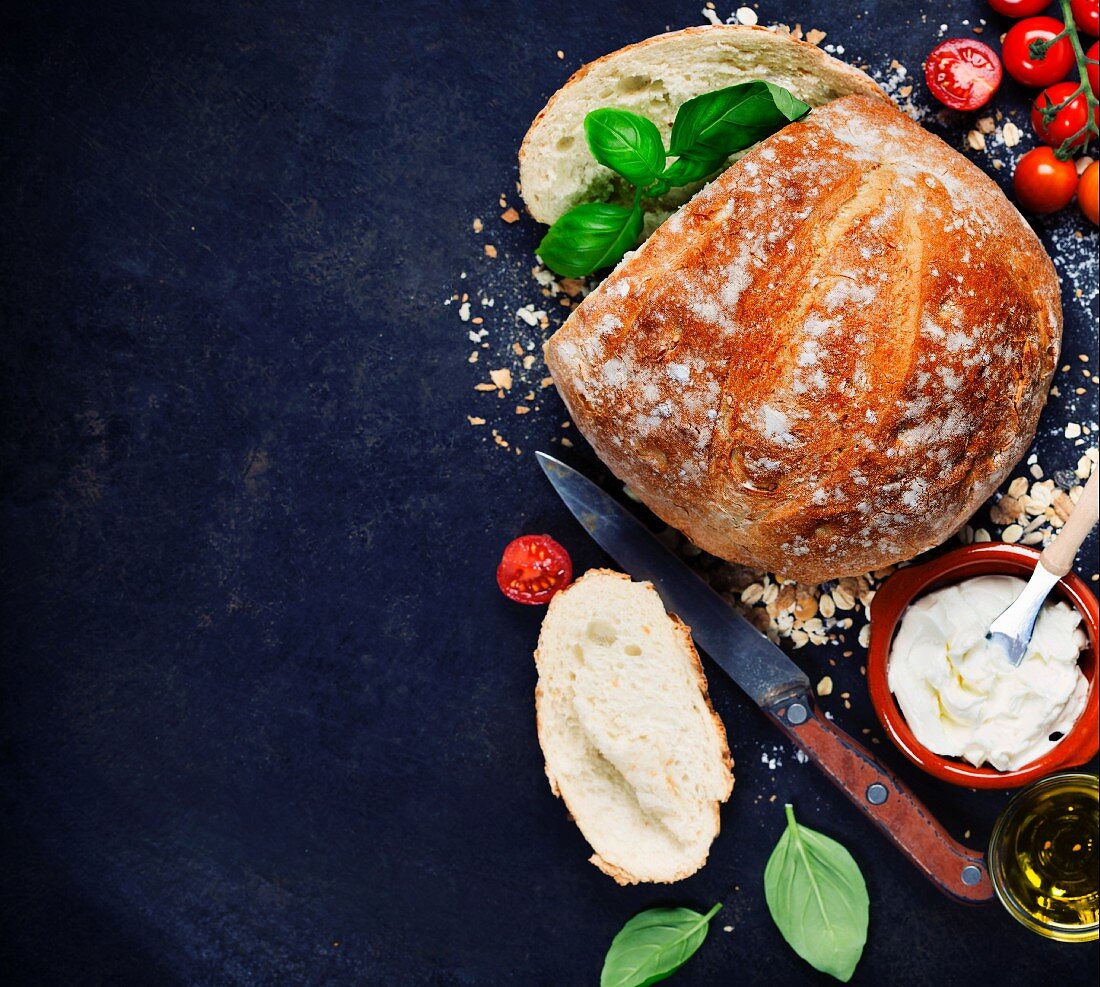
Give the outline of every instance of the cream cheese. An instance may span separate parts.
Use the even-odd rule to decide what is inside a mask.
[[[976,767],[986,763],[999,770],[1015,770],[1049,752],[1075,723],[1085,707],[1088,684],[1078,665],[1079,652],[1088,644],[1077,611],[1062,602],[1044,604],[1038,617],[1026,656],[1018,667],[1013,667],[1000,649],[984,640],[990,624],[1015,600],[1026,583],[1010,576],[983,576],[937,590],[915,601],[904,613],[892,647],[888,665],[888,684],[918,742],[937,754],[964,758]]]

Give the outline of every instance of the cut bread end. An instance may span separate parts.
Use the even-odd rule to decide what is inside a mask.
[[[691,28],[650,38],[599,58],[579,69],[551,99],[532,123],[519,151],[521,192],[530,214],[541,223],[551,224],[579,202],[629,199],[623,181],[592,158],[584,138],[583,121],[589,111],[606,106],[630,110],[654,121],[667,141],[677,109],[684,102],[703,93],[761,78],[784,87],[813,107],[847,94],[858,93],[887,98],[871,77],[814,46],[762,28],[730,25]],[[674,190],[664,198],[644,200],[649,228],[692,196],[702,182]]]
[[[628,576],[607,570],[592,570],[552,600],[541,631],[536,658],[539,674],[536,696],[538,731],[552,792],[560,796],[594,851],[590,861],[621,884],[678,881],[703,866],[719,827],[719,804],[728,798],[734,781],[724,727],[709,702],[705,678],[687,626],[666,614],[660,598],[650,583],[634,583]]]

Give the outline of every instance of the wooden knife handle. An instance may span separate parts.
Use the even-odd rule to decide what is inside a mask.
[[[765,710],[791,739],[895,844],[932,882],[948,895],[962,902],[975,904],[991,901],[994,896],[984,855],[953,840],[926,808],[901,782],[875,760],[871,753],[828,721],[812,704],[802,697]]]

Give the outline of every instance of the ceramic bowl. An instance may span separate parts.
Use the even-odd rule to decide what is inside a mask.
[[[873,706],[888,736],[909,760],[939,779],[970,788],[999,789],[1020,787],[1057,771],[1082,764],[1097,754],[1100,738],[1100,705],[1098,701],[1097,669],[1100,646],[1100,605],[1084,580],[1073,572],[1062,579],[1051,593],[1051,600],[1061,599],[1078,610],[1089,643],[1078,660],[1089,685],[1085,709],[1067,735],[1046,755],[1014,771],[1000,771],[988,766],[976,767],[962,760],[933,753],[916,740],[887,684],[887,667],[894,636],[904,611],[914,600],[935,589],[981,575],[1012,575],[1027,581],[1041,553],[1032,547],[990,541],[957,548],[927,563],[899,569],[886,580],[875,595],[870,607],[871,629],[867,669],[868,684]]]

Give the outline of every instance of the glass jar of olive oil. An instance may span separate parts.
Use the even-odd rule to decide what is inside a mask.
[[[1068,772],[1047,777],[1016,794],[995,824],[989,848],[989,869],[996,893],[1009,912],[1026,927],[1050,939],[1081,942],[1098,939],[1100,911],[1100,805],[1097,776]]]

